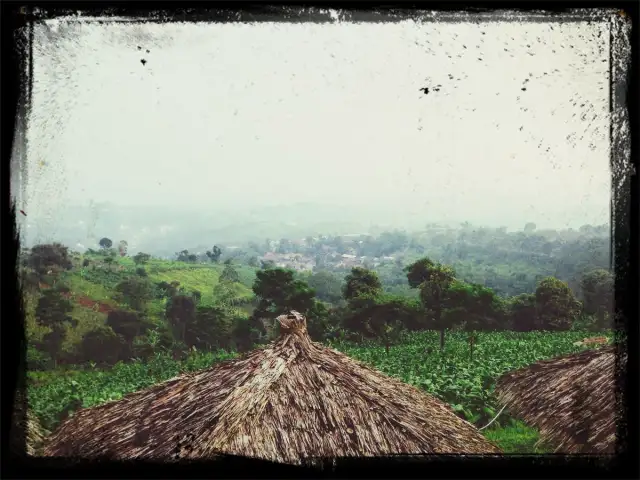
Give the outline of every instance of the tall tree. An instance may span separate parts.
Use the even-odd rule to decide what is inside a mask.
[[[534,294],[521,294],[510,299],[507,310],[508,311],[510,327],[515,331],[522,332],[532,331],[541,327],[538,321],[536,307],[536,298]]]
[[[144,312],[148,303],[151,299],[153,295],[152,286],[150,282],[145,277],[137,276],[131,276],[116,285],[115,290],[117,294],[117,298],[125,303],[131,308],[140,312]]]
[[[138,252],[133,258],[134,262],[136,265],[140,264],[144,264],[148,262],[150,260],[151,256],[148,254],[142,252]]]
[[[307,275],[306,280],[310,287],[314,289],[316,293],[316,297],[320,300],[334,305],[338,305],[343,301],[342,290],[342,279],[337,275],[328,271],[322,270]]]
[[[183,295],[176,295],[167,302],[166,311],[166,317],[172,327],[173,327],[175,334],[181,341],[186,343],[187,339],[187,331],[194,326],[196,318],[196,305],[194,300],[191,296]]]
[[[305,315],[314,305],[314,298],[315,292],[303,281],[294,279],[294,271],[279,268],[256,271],[256,279],[253,286],[253,292],[259,300],[258,306],[254,312],[254,318],[267,318],[271,319],[290,310],[296,310]]]
[[[361,296],[375,296],[381,293],[382,289],[382,285],[378,276],[375,272],[360,267],[356,267],[352,269],[350,274],[345,277],[345,284],[343,288],[343,298],[348,301]]]
[[[447,326],[443,319],[443,313],[445,297],[447,290],[455,279],[455,273],[451,267],[433,262],[427,258],[423,258],[406,267],[407,279],[411,288],[420,288],[420,299],[426,310],[430,311],[433,316],[435,326],[440,332],[440,347],[443,351],[445,344],[445,334]]]
[[[231,263],[226,263],[223,271],[220,276],[220,281],[228,283],[235,283],[240,281],[240,278],[237,272],[233,267]]]
[[[92,361],[97,363],[110,365],[114,364],[119,360],[123,346],[123,338],[117,335],[112,328],[106,325],[99,325],[84,335],[82,340],[81,347],[82,357],[84,361]]]
[[[217,306],[198,306],[195,311],[195,317],[192,325],[187,325],[185,332],[185,343],[190,346],[192,345],[201,348],[211,349],[216,348],[228,348],[232,346],[232,341],[235,318],[229,310],[216,305]]]
[[[123,348],[121,350],[120,358],[125,360],[131,357],[134,338],[146,332],[151,325],[145,318],[141,316],[139,312],[120,309],[116,309],[109,312],[106,321],[106,326],[110,327],[117,335],[121,336]]]
[[[27,264],[41,277],[45,275],[71,269],[73,265],[69,255],[68,248],[57,242],[52,244],[41,244],[33,246],[27,258]]]
[[[590,315],[594,315],[597,320],[597,324],[599,328],[611,328],[612,324],[611,320],[614,312],[614,277],[609,271],[602,269],[596,269],[584,275],[580,283],[584,301],[584,312]]]
[[[106,237],[103,237],[99,242],[99,246],[103,249],[107,249],[111,248],[113,244],[112,240]]]
[[[48,327],[52,330],[44,336],[42,344],[52,360],[55,368],[57,364],[57,360],[60,353],[62,344],[65,338],[66,332],[65,325],[77,326],[77,321],[70,316],[73,309],[71,302],[63,296],[69,289],[60,285],[58,288],[54,288],[46,289],[38,301],[35,314],[37,322],[43,326]]]
[[[453,280],[446,291],[444,301],[445,309],[443,313],[443,323],[450,326],[463,326],[467,330],[491,330],[505,327],[503,305],[499,298],[493,290],[482,285]]]
[[[222,254],[222,250],[216,245],[214,245],[211,251],[206,252],[207,258],[208,256],[212,263],[218,263],[219,259]]]
[[[542,328],[546,330],[566,330],[570,328],[574,320],[581,310],[581,305],[574,296],[567,283],[552,277],[548,277],[540,281],[535,293],[537,315]]]

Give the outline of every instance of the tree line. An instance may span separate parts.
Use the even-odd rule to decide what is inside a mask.
[[[59,274],[73,267],[67,247],[56,244],[35,246],[25,258],[25,287],[40,291],[35,315],[39,325],[50,330],[34,348],[47,354],[54,366],[64,355],[69,363],[93,362],[107,364],[150,356],[160,348],[182,354],[190,348],[246,351],[272,339],[278,332],[273,320],[283,313],[294,308],[307,316],[310,335],[317,341],[342,339],[354,341],[379,340],[389,349],[404,331],[435,330],[440,332],[441,348],[445,347],[446,331],[450,329],[478,330],[564,330],[577,327],[597,330],[611,327],[613,303],[613,278],[609,271],[594,269],[581,279],[582,301],[578,300],[566,283],[551,276],[540,280],[534,293],[504,298],[487,286],[460,280],[452,267],[424,257],[403,268],[406,285],[417,294],[413,297],[386,293],[376,271],[361,267],[352,268],[340,285],[332,273],[301,274],[285,269],[272,267],[258,270],[252,288],[254,299],[241,301],[236,294],[240,279],[231,259],[226,260],[218,282],[212,289],[214,302],[202,302],[202,292],[184,289],[179,282],[151,282],[143,268],[115,284],[113,292],[119,307],[108,312],[106,322],[86,333],[75,352],[66,354],[60,350],[67,331],[77,325],[71,314],[70,288]],[[158,299],[166,299],[161,323],[150,313],[150,303]],[[146,254],[138,254],[136,264],[143,265],[151,258]]]

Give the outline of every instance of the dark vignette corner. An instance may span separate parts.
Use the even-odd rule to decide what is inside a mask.
[[[25,447],[24,431],[18,425],[14,431],[9,430],[15,398],[24,389],[26,349],[23,309],[17,275],[19,239],[15,218],[16,209],[9,194],[11,157],[15,133],[29,108],[31,88],[30,42],[17,42],[16,31],[27,26],[28,19],[39,20],[74,14],[79,7],[88,15],[127,17],[131,20],[159,22],[233,22],[240,21],[329,22],[331,18],[319,8],[341,8],[344,18],[359,21],[393,21],[419,17],[414,5],[386,6],[362,3],[326,3],[317,7],[283,6],[244,3],[240,9],[237,3],[217,2],[207,10],[200,3],[188,2],[177,4],[163,1],[154,3],[155,10],[151,11],[146,3],[133,2],[129,4],[93,2],[88,4],[61,2],[23,9],[15,3],[2,5],[2,127],[3,179],[6,192],[3,201],[4,270],[3,277],[4,288],[3,317],[18,321],[4,322],[2,374],[6,392],[2,406],[3,444],[8,445],[11,439]],[[261,471],[260,476],[286,478],[302,475],[317,478],[337,475],[359,477],[408,476],[423,476],[426,468],[432,475],[441,471],[443,477],[471,476],[505,478],[513,473],[519,477],[532,478],[553,468],[554,476],[592,478],[620,474],[633,464],[637,472],[637,462],[631,452],[637,451],[639,433],[632,428],[637,424],[637,409],[630,407],[638,404],[638,383],[626,380],[638,376],[637,348],[629,348],[626,373],[619,368],[619,386],[626,392],[620,399],[626,418],[620,424],[622,454],[614,461],[593,457],[569,458],[551,455],[539,457],[524,456],[507,459],[480,457],[399,458],[366,460],[338,460],[321,471],[271,465],[267,462],[226,457],[215,462],[195,462],[175,466],[132,463],[102,463],[83,465],[61,459],[50,461],[30,459],[28,467],[17,457],[9,459],[12,465],[22,469],[21,476],[59,476],[85,478],[89,476],[114,476],[122,470],[142,477],[153,476],[156,469],[159,475],[186,478],[201,475],[215,465],[218,474],[231,477],[245,476],[248,471]],[[634,300],[638,291],[638,177],[616,167],[625,156],[624,141],[613,145],[611,152],[612,172],[612,263],[615,267],[616,328],[619,333],[626,333],[628,343],[638,345],[638,301]],[[617,106],[627,106],[629,132],[638,132],[637,64],[638,60],[638,10],[636,2],[538,2],[534,4],[482,2],[471,8],[459,1],[445,3],[425,4],[424,9],[446,11],[465,9],[467,13],[491,13],[496,8],[509,8],[524,11],[547,10],[560,15],[569,8],[592,7],[620,8],[630,17],[632,25],[630,36],[630,71],[619,71],[610,87]],[[629,133],[625,138],[631,146],[631,163],[638,170],[638,137]],[[9,451],[2,449],[3,469],[7,468]],[[76,472],[67,469],[75,464]]]
[[[638,463],[633,452],[639,451],[637,406],[640,402],[638,395],[638,355],[637,346],[640,341],[638,320],[639,316],[637,294],[639,290],[638,277],[638,222],[640,218],[638,192],[638,176],[632,172],[638,171],[638,74],[638,4],[625,4],[621,8],[627,17],[626,24],[630,29],[627,35],[619,35],[615,38],[612,28],[610,64],[610,111],[613,116],[610,129],[611,139],[611,261],[615,275],[615,328],[622,341],[618,343],[618,348],[624,348],[628,356],[626,367],[620,363],[621,355],[617,356],[616,370],[619,394],[617,399],[620,415],[618,426],[619,447],[623,461],[633,466],[638,476]],[[625,22],[618,20],[616,28],[619,32]],[[621,63],[627,61],[627,68]]]
[[[2,51],[2,142],[2,180],[3,184],[2,209],[3,263],[2,274],[3,292],[2,313],[3,322],[2,349],[2,374],[4,390],[2,405],[2,444],[8,448],[2,448],[2,461],[3,473],[9,465],[18,467],[20,459],[26,452],[25,429],[26,399],[24,395],[26,347],[22,303],[17,273],[17,259],[19,248],[19,238],[15,218],[16,207],[12,202],[10,191],[11,165],[12,151],[16,142],[15,133],[22,128],[17,124],[24,115],[29,103],[30,86],[26,75],[30,71],[27,61],[29,57],[28,42],[24,42],[27,24],[27,9],[7,2],[2,5],[1,47]],[[15,406],[19,406],[19,413],[14,416],[13,411]]]

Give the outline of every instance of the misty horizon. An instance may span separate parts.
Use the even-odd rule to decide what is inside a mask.
[[[608,24],[504,22],[469,24],[408,21],[372,24],[104,24],[89,21],[48,21],[35,28],[32,116],[29,118],[23,175],[13,192],[18,208],[28,213],[18,219],[26,243],[41,239],[53,240],[74,230],[73,237],[87,242],[120,233],[104,231],[99,210],[105,202],[123,211],[142,212],[155,218],[153,227],[179,225],[185,238],[252,230],[254,223],[285,232],[294,222],[300,230],[331,229],[345,232],[352,225],[356,231],[369,226],[416,230],[429,223],[456,225],[465,222],[520,231],[528,221],[544,230],[608,223],[610,210]],[[142,213],[134,213],[124,235],[140,234]]]

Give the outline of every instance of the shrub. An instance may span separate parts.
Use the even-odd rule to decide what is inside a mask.
[[[106,325],[101,325],[85,334],[83,338],[81,346],[82,358],[85,361],[92,361],[96,363],[110,365],[115,364],[118,360],[124,344],[124,339],[115,333],[113,329]]]

